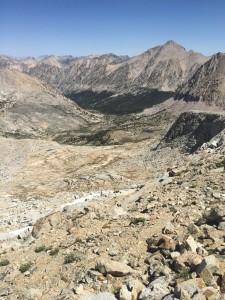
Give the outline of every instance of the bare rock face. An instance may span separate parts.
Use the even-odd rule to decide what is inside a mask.
[[[183,150],[191,153],[197,150],[202,144],[211,140],[215,136],[221,132],[225,127],[225,115],[222,114],[192,111],[193,112],[188,112],[182,113],[179,117],[171,127],[159,145],[159,148],[167,146],[172,147],[178,147]]]
[[[182,86],[178,89],[175,99],[183,99],[186,101],[201,101],[206,103],[210,105],[215,104],[224,108],[225,104],[224,97],[225,99],[225,54],[221,53],[216,53],[211,59],[201,66],[191,78]]]

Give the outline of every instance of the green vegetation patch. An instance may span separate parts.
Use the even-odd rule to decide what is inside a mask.
[[[73,253],[71,253],[66,255],[64,260],[64,264],[69,264],[69,263],[82,261],[84,258],[84,254],[78,251],[77,251]]]
[[[136,225],[140,223],[144,224],[146,220],[146,219],[142,217],[137,217],[139,218],[134,218],[130,221],[130,225]]]
[[[76,261],[76,257],[75,254],[71,253],[67,255],[66,255],[64,260],[64,264],[68,264],[73,262]]]
[[[53,256],[58,254],[59,250],[59,248],[57,247],[53,247],[51,244],[50,246],[40,245],[41,246],[37,246],[34,251],[36,252],[34,253],[48,252],[50,256]]]
[[[9,265],[10,261],[9,263],[9,260],[5,259],[2,259],[0,262],[0,266],[5,266]]]
[[[24,273],[30,269],[33,264],[33,263],[29,261],[30,262],[27,262],[21,265],[19,269],[20,272],[23,273]]]
[[[37,246],[34,251],[36,252],[34,253],[39,253],[45,251],[46,251],[46,249],[45,245],[39,245],[41,246]]]
[[[185,267],[181,270],[180,274],[182,278],[189,279],[190,274],[191,272],[189,267]]]

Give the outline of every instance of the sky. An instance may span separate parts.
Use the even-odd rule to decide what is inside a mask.
[[[47,55],[53,54],[58,55],[65,55],[82,56],[93,54],[114,53],[120,55],[127,55],[132,56],[137,55],[155,46],[163,44],[169,40],[173,40],[182,45],[188,50],[193,50],[207,55],[211,55],[217,52],[225,52],[225,0],[0,0],[0,55],[9,55],[19,57]]]

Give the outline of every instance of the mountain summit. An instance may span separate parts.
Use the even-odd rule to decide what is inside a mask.
[[[184,47],[173,40],[169,40],[163,45],[165,46],[169,45],[173,45],[184,49],[185,51],[185,48]]]

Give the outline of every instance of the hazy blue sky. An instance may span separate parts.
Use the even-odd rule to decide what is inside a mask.
[[[70,54],[77,56],[92,54],[108,53],[136,55],[154,46],[164,43],[168,40],[172,39],[181,44],[188,50],[192,49],[210,55],[216,52],[225,52],[225,0],[0,0],[0,54],[5,54],[17,56],[37,56],[45,54],[54,54],[59,55]]]

